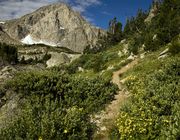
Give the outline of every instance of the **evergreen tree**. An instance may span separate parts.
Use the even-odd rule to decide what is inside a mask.
[[[121,40],[123,36],[122,31],[122,23],[116,20],[118,19],[116,17],[112,19],[111,21],[110,19],[109,26],[108,30],[109,28],[108,33],[108,39],[111,45],[112,43],[113,45],[117,43]]]
[[[3,63],[8,63],[6,62],[14,64],[18,62],[18,57],[17,48],[16,47],[5,44],[1,44],[0,42],[0,57]]]

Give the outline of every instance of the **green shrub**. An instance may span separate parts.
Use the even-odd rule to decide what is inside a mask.
[[[40,136],[44,139],[56,139],[68,140],[84,139],[82,140],[90,139],[93,133],[94,129],[94,124],[90,122],[90,115],[104,108],[105,104],[110,102],[114,97],[115,92],[116,94],[117,87],[110,83],[110,81],[106,81],[99,77],[93,79],[81,78],[75,78],[70,75],[52,70],[51,71],[33,72],[26,72],[18,74],[14,79],[10,81],[5,85],[5,89],[9,89],[14,91],[22,97],[25,101],[21,112],[17,119],[13,120],[5,128],[0,131],[0,139],[38,139]]]
[[[169,52],[174,55],[174,54],[178,54],[180,51],[180,37],[178,36],[174,38],[171,43],[169,47]]]
[[[120,138],[120,136],[117,126],[113,126],[113,129],[112,127],[109,133],[110,134],[109,137],[110,140],[119,140]]]

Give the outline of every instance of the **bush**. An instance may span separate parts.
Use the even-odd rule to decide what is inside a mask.
[[[174,55],[179,53],[180,51],[180,37],[178,36],[174,38],[171,43],[169,47],[169,52]]]
[[[155,51],[159,49],[161,47],[163,42],[161,42],[161,41],[158,37],[158,35],[156,39],[153,39],[153,38],[155,34],[146,34],[145,39],[145,43],[144,41],[145,45],[145,49],[144,47],[145,51]]]
[[[86,54],[82,55],[82,56],[71,63],[67,68],[68,72],[72,74],[76,72],[78,69],[78,67],[81,67],[88,70],[92,69],[94,72],[98,72],[104,69],[106,67],[104,66],[105,60],[103,59],[103,55],[100,53],[96,53],[98,54]]]
[[[114,97],[115,92],[116,94],[117,87],[110,83],[110,81],[106,81],[99,77],[93,79],[81,78],[75,78],[70,75],[52,70],[51,71],[35,72],[26,72],[18,74],[14,79],[10,81],[5,85],[5,89],[10,89],[21,95],[25,100],[22,111],[18,117],[7,125],[8,126],[0,131],[0,139],[38,139],[40,136],[44,139],[60,139],[64,140],[71,139],[84,139],[82,140],[90,139],[94,130],[94,124],[90,122],[90,116],[91,114],[104,108],[105,104],[110,102]]]

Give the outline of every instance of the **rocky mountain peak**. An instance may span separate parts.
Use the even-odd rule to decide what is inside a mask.
[[[104,31],[101,30],[89,24],[79,13],[74,11],[67,5],[63,3],[56,3],[58,4],[54,4],[42,7],[37,10],[18,19],[10,20],[8,21],[3,25],[5,29],[4,31],[13,39],[23,43],[26,44],[47,44],[45,45],[64,47],[68,48],[76,52],[83,52],[87,45],[94,45],[98,39],[98,36],[104,34]]]

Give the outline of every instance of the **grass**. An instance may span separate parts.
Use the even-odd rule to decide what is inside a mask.
[[[147,75],[147,74],[151,73],[156,70],[161,68],[161,63],[162,61],[166,61],[166,57],[165,59],[158,59],[160,53],[164,50],[165,50],[165,48],[161,48],[161,49],[155,52],[150,52],[146,54],[145,58],[139,60],[138,65],[134,67],[135,68],[129,70],[125,73],[122,75],[121,76],[122,80],[123,79],[129,76],[130,75],[134,75],[139,74],[139,76]]]
[[[128,55],[124,54],[121,56],[118,55],[118,53],[124,49],[124,48],[123,44],[118,43],[120,44],[113,46],[112,47],[105,50],[96,54],[86,54],[85,57],[83,57],[79,58],[79,63],[76,59],[74,63],[72,61],[72,65],[76,63],[77,66],[78,64],[78,67],[81,67],[85,70],[82,72],[77,72],[73,75],[76,76],[89,77],[93,77],[100,76],[100,75],[105,79],[111,79],[112,75],[113,72],[119,69],[124,66],[131,61],[127,60],[127,56]],[[93,70],[92,66],[95,67],[102,67],[102,69],[101,70],[97,72]],[[100,65],[98,65],[93,61],[98,61],[95,59],[94,58],[100,59],[101,60]]]

